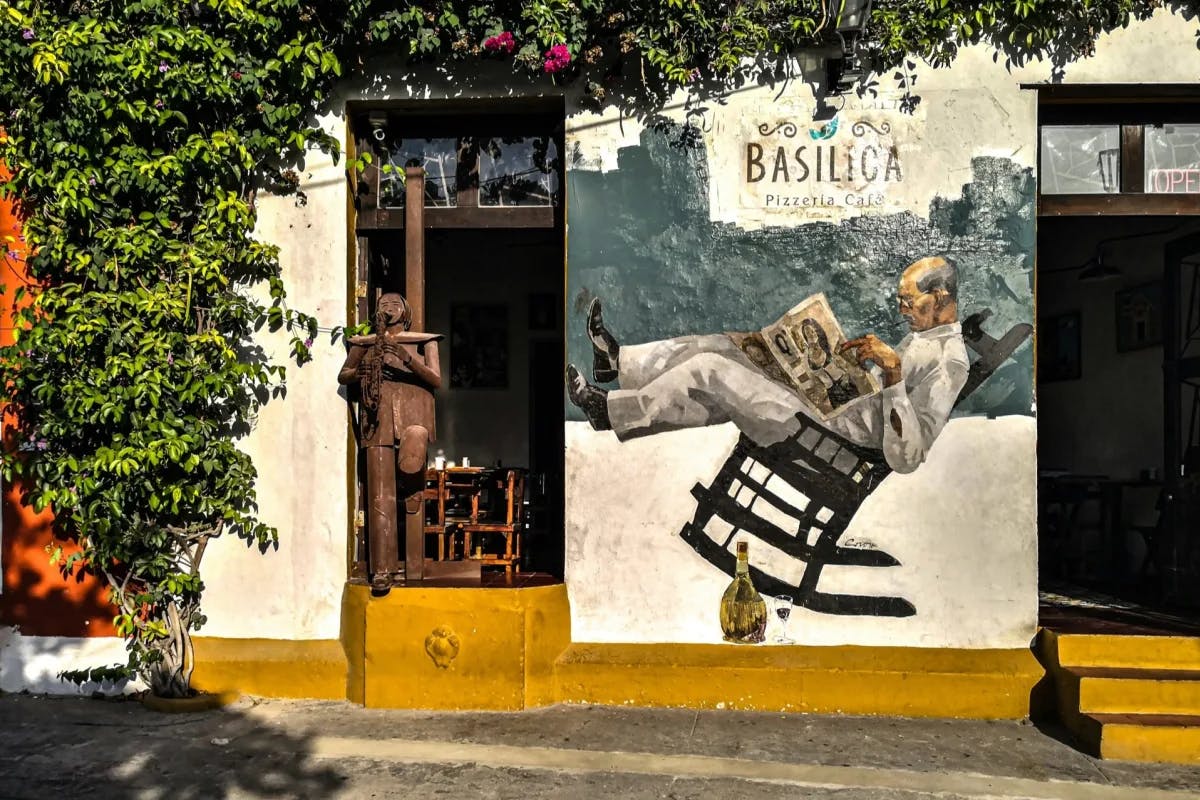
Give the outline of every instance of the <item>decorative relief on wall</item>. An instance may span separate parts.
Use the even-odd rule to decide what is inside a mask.
[[[1160,345],[1162,341],[1162,281],[1155,281],[1121,290],[1116,293],[1116,313],[1117,351],[1122,352]]]
[[[461,639],[448,625],[442,625],[432,631],[425,640],[425,650],[427,654],[437,667],[443,669],[447,669],[457,657],[461,648]]]

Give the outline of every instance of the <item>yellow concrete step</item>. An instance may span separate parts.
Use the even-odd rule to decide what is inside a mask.
[[[1128,714],[1200,715],[1200,671],[1095,667],[1071,667],[1066,670],[1069,679],[1078,682],[1078,709],[1081,713]]]
[[[1080,735],[1086,749],[1100,758],[1148,762],[1165,762],[1200,765],[1200,716],[1185,715],[1122,714],[1089,714],[1082,717]]]
[[[1028,715],[1031,692],[1045,673],[1029,650],[948,650],[923,648],[831,646],[756,646],[685,644],[624,644],[572,643],[555,664],[558,701],[599,704],[877,715],[976,718],[1019,718]]]
[[[1056,654],[1056,663],[1064,667],[1097,667],[1200,670],[1200,638],[1180,636],[1144,636],[1077,634],[1066,634],[1045,630],[1043,644]]]

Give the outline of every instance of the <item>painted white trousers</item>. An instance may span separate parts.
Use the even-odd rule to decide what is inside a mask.
[[[622,345],[619,354],[619,389],[608,392],[608,410],[613,429],[621,441],[672,430],[731,422],[762,446],[771,445],[798,431],[797,413],[806,410],[800,397],[780,383],[764,375],[726,334],[681,337],[638,345]]]

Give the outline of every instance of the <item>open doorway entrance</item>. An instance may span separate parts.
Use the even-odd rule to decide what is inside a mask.
[[[436,394],[437,441],[430,445],[430,461],[452,467],[515,468],[525,473],[525,530],[522,537],[520,572],[548,573],[561,578],[563,559],[562,512],[564,454],[562,409],[564,344],[561,316],[563,284],[563,241],[556,228],[434,229],[426,233],[425,328],[446,335],[441,348],[442,387]],[[371,237],[372,290],[395,291],[403,286],[404,238],[402,233]],[[488,542],[476,539],[476,546],[481,555],[488,550]]]
[[[1144,633],[1200,633],[1196,613],[1196,506],[1193,485],[1200,467],[1194,442],[1200,434],[1200,399],[1196,387],[1197,330],[1200,325],[1200,233],[1200,224],[1183,216],[1049,216],[1040,219],[1038,237],[1038,378],[1039,566],[1043,624],[1062,627]]]
[[[1037,395],[1039,487],[1039,575],[1042,624],[1060,631],[1200,635],[1200,520],[1196,499],[1200,492],[1200,284],[1200,117],[1196,110],[1200,85],[1046,85],[1029,86],[1038,90],[1039,136],[1037,268]]]
[[[436,441],[430,444],[424,551],[426,561],[472,562],[483,569],[485,582],[500,575],[506,586],[562,578],[564,457],[563,431],[564,361],[563,309],[562,103],[509,101],[502,103],[422,103],[351,109],[358,151],[370,150],[374,161],[362,176],[357,194],[358,319],[372,319],[376,299],[385,292],[405,293],[425,331],[446,336],[439,346],[441,386],[435,393]],[[406,202],[424,195],[421,222],[410,231]],[[367,538],[359,526],[355,541],[356,574],[363,572]]]

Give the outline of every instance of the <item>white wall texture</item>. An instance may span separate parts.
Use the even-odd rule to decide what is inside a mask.
[[[88,682],[78,685],[61,680],[58,676],[60,672],[126,663],[127,657],[123,640],[115,637],[84,638],[45,636],[24,636],[17,627],[0,626],[0,691],[7,692],[27,691],[36,693],[89,695],[96,691],[117,694],[144,690],[145,686],[139,681],[122,681],[115,684]]]
[[[901,563],[894,567],[825,567],[818,589],[825,592],[904,597],[918,609],[914,617],[890,618],[819,614],[796,608],[787,627],[790,637],[804,644],[902,645],[956,648],[1027,647],[1033,634],[1037,608],[1034,447],[1036,432],[1033,417],[1016,416],[997,419],[965,418],[950,421],[917,472],[890,475],[867,499],[841,539],[871,543]],[[611,432],[594,432],[586,422],[567,423],[567,580],[572,612],[572,637],[577,641],[624,642],[721,642],[717,602],[731,579],[700,557],[677,533],[697,507],[690,491],[697,482],[707,486],[738,438],[737,428],[728,425],[674,432],[620,443]],[[768,551],[751,539],[750,562],[784,578],[788,568],[772,563]],[[779,621],[771,617],[767,637],[775,636]]]

